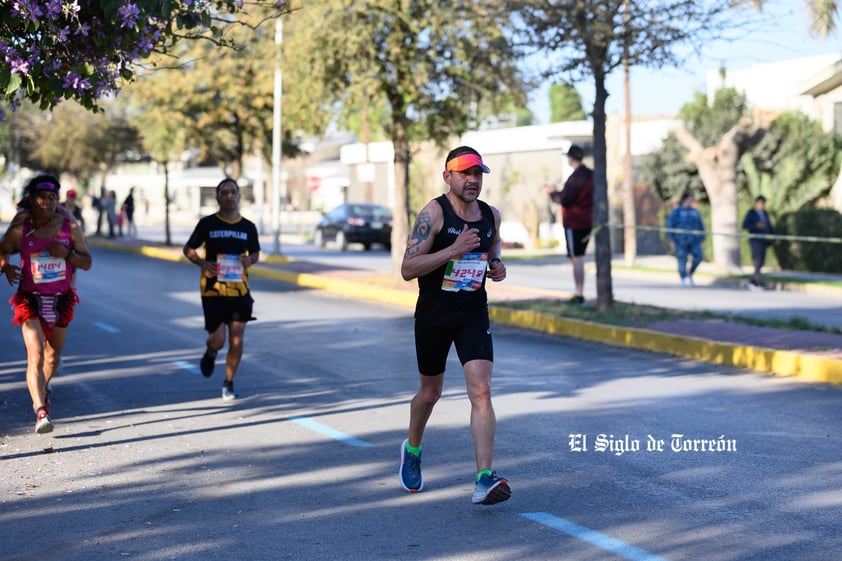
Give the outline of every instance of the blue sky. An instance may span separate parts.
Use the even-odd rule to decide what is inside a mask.
[[[631,68],[631,92],[632,112],[639,114],[676,114],[684,103],[691,101],[695,91],[704,91],[706,71],[723,67],[735,69],[763,63],[838,52],[842,59],[842,35],[838,32],[823,39],[811,37],[808,32],[810,23],[803,0],[781,0],[769,3],[762,14],[744,12],[751,17],[751,25],[740,33],[732,33],[733,39],[718,41],[702,46],[700,55],[690,55],[681,68],[665,68],[657,70],[644,68]],[[609,77],[607,87],[610,93],[606,108],[608,113],[622,112],[624,106],[622,73],[621,69]],[[549,122],[549,106],[546,86],[533,93],[530,107],[535,114],[537,123],[542,124]],[[587,113],[593,107],[593,85],[589,82],[576,84]]]

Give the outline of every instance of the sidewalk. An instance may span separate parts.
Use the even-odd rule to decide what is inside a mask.
[[[751,326],[719,320],[700,320],[660,321],[644,329],[617,327],[517,310],[498,305],[507,301],[542,299],[559,300],[568,297],[565,293],[500,283],[488,288],[492,322],[613,345],[646,350],[784,376],[795,376],[802,380],[842,385],[842,335],[812,331]],[[338,267],[271,256],[249,270],[251,274],[305,287],[328,291],[345,297],[366,299],[413,309],[417,293],[417,284],[391,279],[388,273]],[[87,240],[91,246],[133,252],[154,258],[178,261],[183,259],[180,247],[164,247],[157,243],[125,238],[114,240],[92,237]],[[662,277],[672,273],[672,258],[643,258],[631,272],[636,275]],[[816,280],[839,280],[827,275],[808,275],[796,273],[792,275],[793,284],[804,290],[829,290],[842,295],[841,289],[802,282]],[[700,269],[700,282],[742,282],[736,278],[717,277],[711,270]]]

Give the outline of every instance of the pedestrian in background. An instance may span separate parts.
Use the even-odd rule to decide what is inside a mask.
[[[755,198],[754,207],[746,213],[743,221],[742,228],[752,234],[771,235],[775,233],[770,217],[765,207],[766,201],[765,197],[761,195]],[[766,288],[761,276],[761,270],[765,262],[767,248],[772,243],[771,239],[750,237],[749,243],[754,271],[749,284],[750,288]]]
[[[104,213],[105,213],[108,225],[108,238],[115,238],[115,227],[117,224],[116,201],[116,192],[110,189],[102,200],[101,198],[101,205]]]
[[[130,237],[135,237],[137,232],[134,220],[135,210],[134,187],[131,187],[127,196],[124,200],[122,205],[122,209],[124,213],[125,222],[127,227],[127,235]]]
[[[200,290],[206,330],[208,334],[205,352],[200,361],[201,372],[206,377],[210,377],[214,370],[216,354],[225,346],[227,332],[229,347],[226,359],[226,373],[222,388],[222,399],[231,401],[237,397],[233,384],[243,353],[244,334],[247,322],[256,319],[252,316],[253,300],[249,287],[248,268],[258,262],[260,249],[258,234],[255,224],[240,215],[240,188],[235,180],[228,178],[221,181],[216,188],[216,199],[219,206],[218,213],[201,218],[182,250],[186,258],[201,268]],[[201,257],[196,250],[200,247],[205,248]]]
[[[501,259],[500,212],[479,199],[484,173],[490,172],[477,150],[461,145],[446,156],[443,178],[450,190],[427,203],[418,215],[402,261],[401,272],[404,280],[418,279],[419,293],[415,311],[415,338],[420,387],[411,401],[408,438],[401,443],[399,478],[402,487],[409,492],[422,491],[421,454],[422,440],[426,425],[442,392],[446,363],[450,348],[454,344],[463,369],[471,410],[470,425],[474,443],[477,470],[472,503],[490,505],[506,500],[512,495],[508,481],[492,471],[496,419],[491,399],[491,379],[494,356],[485,285],[487,277],[496,283],[506,278],[506,268]]]
[[[85,232],[85,222],[80,204],[79,204],[76,191],[71,189],[67,191],[65,200],[62,204],[73,216],[79,225],[83,233]]]
[[[693,275],[703,258],[702,243],[705,238],[704,225],[700,213],[695,207],[695,202],[693,194],[688,192],[682,196],[680,204],[669,214],[666,223],[667,231],[667,238],[673,249],[676,257],[681,286],[694,285]],[[688,271],[687,265],[688,256],[692,257],[692,261]]]
[[[592,170],[583,163],[584,153],[583,149],[576,145],[571,145],[567,152],[568,163],[573,171],[566,181],[562,190],[557,192],[551,185],[544,188],[552,201],[562,206],[562,222],[567,253],[572,263],[574,282],[574,294],[569,303],[584,304],[584,258],[593,225],[593,194],[594,186]]]
[[[105,200],[107,196],[107,190],[102,186],[99,196],[93,195],[92,200],[92,206],[97,212],[97,224],[95,232],[95,236],[100,236],[104,234],[103,229],[105,219],[107,219],[107,214],[105,206]]]

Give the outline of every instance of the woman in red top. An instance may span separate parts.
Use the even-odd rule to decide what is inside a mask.
[[[0,269],[11,285],[19,281],[18,291],[10,299],[14,313],[13,323],[21,326],[28,357],[26,379],[36,416],[36,433],[46,433],[54,429],[49,413],[48,384],[58,368],[68,326],[73,316],[73,310],[78,298],[72,286],[72,268],[90,269],[92,261],[84,236],[77,223],[58,211],[59,183],[53,176],[41,175],[31,179],[26,188],[30,209],[17,217],[9,227],[0,242]],[[20,251],[20,267],[8,262],[7,256]]]

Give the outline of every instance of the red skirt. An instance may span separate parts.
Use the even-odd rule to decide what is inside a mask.
[[[14,315],[12,320],[14,325],[20,325],[29,320],[39,319],[41,326],[46,338],[49,340],[53,327],[66,328],[73,319],[75,305],[80,301],[74,288],[68,292],[57,295],[44,295],[21,291],[16,292],[9,300]]]

